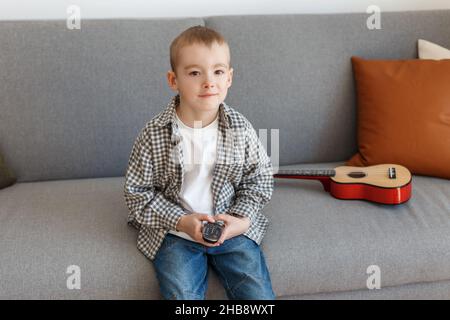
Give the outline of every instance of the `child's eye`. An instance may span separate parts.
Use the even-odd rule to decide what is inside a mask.
[[[222,74],[226,73],[222,70],[216,70],[216,72],[214,73],[218,74]]]
[[[194,76],[198,75],[200,73],[197,71],[193,71],[189,73],[189,75]]]

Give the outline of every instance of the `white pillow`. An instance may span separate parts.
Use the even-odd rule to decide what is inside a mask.
[[[418,42],[418,50],[419,58],[422,59],[430,59],[437,60],[446,59],[450,59],[450,50],[438,45],[431,42],[425,40],[419,39]]]

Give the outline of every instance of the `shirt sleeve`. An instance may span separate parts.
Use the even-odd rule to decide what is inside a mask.
[[[273,192],[274,182],[272,164],[252,125],[249,123],[246,131],[245,156],[245,160],[243,166],[243,175],[238,187],[235,191],[235,200],[228,212],[233,215],[248,217],[253,224],[262,208],[270,201]]]
[[[153,166],[150,146],[144,142],[144,130],[136,140],[133,146],[125,178],[124,193],[126,204],[129,210],[128,223],[138,228],[142,225],[152,228],[175,230],[179,220],[185,213],[182,207],[166,198],[163,193],[159,191],[155,191],[153,177]]]

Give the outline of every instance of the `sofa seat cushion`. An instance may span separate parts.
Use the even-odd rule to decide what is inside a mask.
[[[275,292],[280,296],[299,294],[367,289],[367,281],[370,275],[366,273],[369,266],[378,265],[381,272],[381,288],[406,284],[450,279],[450,184],[450,180],[413,175],[412,198],[404,205],[392,206],[357,200],[337,200],[324,191],[320,181],[276,179],[274,195],[264,211],[270,220],[270,226],[263,243],[272,277]],[[282,166],[283,169],[325,168],[333,168],[345,163]]]
[[[2,282],[0,289],[0,299],[75,299],[156,298],[157,289],[152,270],[144,257],[135,249],[136,233],[133,228],[127,226],[126,219],[127,213],[122,194],[123,178],[100,178],[26,183],[18,183],[0,192],[0,241],[2,248],[0,252],[0,278]],[[69,290],[66,283],[72,273],[65,273],[70,265],[80,266],[82,288]]]
[[[394,207],[366,202],[337,200],[325,192],[318,181],[276,179],[274,195],[263,211],[270,221],[269,229],[261,245],[271,273],[274,290],[278,298],[296,295],[366,289],[367,266],[378,265],[381,269],[381,287],[450,279],[450,205],[448,199],[450,192],[450,182],[444,179],[413,176],[413,198],[406,204]],[[0,299],[159,299],[160,295],[152,264],[136,248],[137,231],[126,224],[127,209],[123,200],[123,178],[88,179],[19,183],[0,191],[0,239],[2,246],[0,253]],[[210,273],[207,299],[225,299],[225,293],[214,273]],[[66,272],[70,265],[79,265],[81,272],[81,289],[68,290],[67,279],[72,275]],[[282,168],[332,168],[343,163],[286,166]]]
[[[151,262],[141,254],[136,247],[137,230],[127,225],[127,210],[123,197],[124,178],[120,177],[19,183],[0,191],[0,299],[160,299],[159,288]],[[210,288],[207,299],[225,299],[225,293],[215,275],[210,275]],[[67,280],[72,278],[75,272],[67,269],[73,265],[80,267],[80,289],[68,289]]]

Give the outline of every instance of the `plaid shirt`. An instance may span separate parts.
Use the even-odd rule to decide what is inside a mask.
[[[189,213],[181,206],[179,194],[183,180],[183,154],[180,142],[182,138],[175,119],[175,108],[180,102],[177,94],[163,111],[147,123],[138,136],[132,149],[125,178],[124,193],[126,203],[129,210],[128,223],[139,230],[137,247],[148,259],[153,260],[168,230],[175,230],[180,217]],[[219,130],[217,144],[217,157],[213,174],[212,189],[214,209],[213,214],[225,213],[250,219],[251,225],[244,235],[260,244],[268,226],[268,220],[261,212],[262,207],[270,201],[274,185],[273,173],[271,161],[251,124],[244,116],[222,102],[219,107]]]

